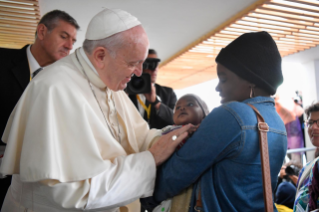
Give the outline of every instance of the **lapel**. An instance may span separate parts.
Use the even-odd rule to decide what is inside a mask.
[[[12,61],[13,65],[11,71],[12,69],[12,72],[19,83],[19,84],[23,90],[26,88],[30,80],[30,74],[29,65],[27,57],[26,48],[27,50],[28,44],[21,49],[19,51],[19,55],[18,53],[16,58],[15,56]]]

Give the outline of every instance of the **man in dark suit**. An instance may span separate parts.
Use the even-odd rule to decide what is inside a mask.
[[[151,75],[152,88],[150,93],[147,94],[129,95],[130,98],[139,111],[140,113],[149,124],[151,128],[155,128],[160,129],[168,125],[173,125],[173,110],[176,103],[176,96],[172,88],[167,87],[156,84],[156,80],[158,71],[158,63],[161,61],[158,59],[156,51],[152,49],[149,49],[148,56],[143,65],[143,73],[147,73]]]
[[[9,117],[12,111],[30,80],[44,67],[68,55],[76,39],[77,30],[79,29],[77,22],[68,14],[62,11],[54,10],[44,15],[37,26],[35,42],[31,45],[27,45],[20,49],[10,49],[0,48],[0,95],[2,110],[0,114],[0,132],[1,138]],[[11,182],[11,177],[0,179],[0,209],[3,202],[8,188]],[[0,145],[0,156],[1,158],[6,145],[1,140]]]

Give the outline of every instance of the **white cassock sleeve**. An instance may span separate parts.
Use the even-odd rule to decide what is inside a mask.
[[[144,151],[144,152],[118,157],[113,162],[113,167],[90,179],[74,182],[62,183],[55,180],[47,180],[41,181],[41,188],[48,198],[64,208],[73,209],[91,210],[96,209],[105,209],[105,210],[119,207],[127,204],[139,198],[152,195],[154,187],[155,181],[156,168],[154,159],[152,155],[149,151]]]

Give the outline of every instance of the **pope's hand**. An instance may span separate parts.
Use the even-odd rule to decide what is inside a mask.
[[[188,124],[177,130],[175,130],[167,134],[160,137],[159,139],[149,150],[152,154],[154,158],[156,165],[157,166],[158,166],[168,159],[171,155],[175,151],[178,144],[182,141],[188,137],[188,130],[194,126],[192,124]]]

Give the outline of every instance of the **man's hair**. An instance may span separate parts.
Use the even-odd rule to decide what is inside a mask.
[[[157,56],[157,52],[153,49],[149,49],[148,54],[156,54]]]
[[[314,103],[308,107],[305,111],[307,116],[307,120],[312,112],[316,112],[319,111],[319,102],[315,103]]]
[[[141,40],[141,38],[133,33],[131,33],[127,31],[123,31],[123,32],[118,33],[106,38],[99,40],[89,40],[85,39],[83,43],[83,48],[88,54],[92,54],[93,50],[98,47],[103,47],[107,49],[112,57],[115,58],[116,56],[117,50],[128,44],[126,40],[130,40],[134,43],[139,43]]]
[[[46,13],[41,19],[38,24],[43,24],[47,27],[49,32],[50,32],[58,25],[58,21],[62,20],[70,24],[76,28],[77,30],[80,28],[76,20],[68,14],[66,12],[59,10],[53,10],[53,11]],[[36,30],[35,36],[37,37],[37,32]]]

